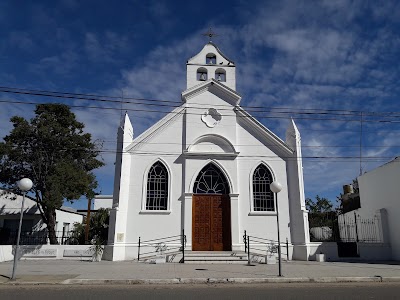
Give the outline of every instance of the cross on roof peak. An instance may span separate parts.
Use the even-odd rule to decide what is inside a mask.
[[[209,38],[209,42],[213,41],[212,40],[212,37],[217,36],[219,36],[213,32],[210,26],[208,30],[208,31],[202,34],[203,35],[208,37]]]

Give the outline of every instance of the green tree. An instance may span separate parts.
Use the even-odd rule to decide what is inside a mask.
[[[317,195],[314,202],[311,198],[306,198],[306,206],[307,210],[311,213],[324,213],[333,211],[333,205],[329,199]]]
[[[24,177],[30,178],[34,184],[31,191],[35,196],[43,221],[47,226],[50,243],[57,244],[55,229],[56,219],[56,209],[60,208],[65,200],[72,202],[84,196],[90,199],[94,198],[97,181],[92,171],[102,166],[103,162],[97,159],[99,152],[97,145],[91,141],[91,135],[83,132],[84,124],[77,121],[75,115],[66,104],[38,104],[35,110],[35,117],[29,121],[21,117],[15,116],[11,118],[13,128],[0,144],[0,182],[7,187],[15,187],[15,182]]]
[[[327,232],[326,237],[322,240],[335,240],[338,234],[337,227],[337,212],[334,208],[332,202],[328,199],[317,195],[314,200],[307,198],[306,201],[306,207],[309,212],[308,220],[310,229],[315,228],[319,228]],[[310,231],[310,237],[311,241],[321,241],[321,237],[315,237],[312,231]]]
[[[89,232],[88,239],[89,243],[95,242],[101,244],[106,244],[108,237],[109,217],[110,213],[109,209],[101,208],[93,213],[90,218],[89,227]],[[75,223],[73,230],[73,237],[76,242],[80,244],[85,244],[85,235],[86,225],[87,219],[85,219],[83,223]]]

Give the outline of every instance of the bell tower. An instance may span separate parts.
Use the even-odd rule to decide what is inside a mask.
[[[197,55],[194,56],[187,61],[187,89],[209,80],[213,79],[230,88],[231,89],[236,91],[235,65],[233,61],[226,57],[212,41],[210,40]]]

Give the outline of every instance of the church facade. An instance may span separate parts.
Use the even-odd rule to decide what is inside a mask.
[[[270,185],[273,181],[279,182],[283,188],[278,195],[281,240],[289,239],[292,259],[308,260],[307,245],[309,241],[308,216],[305,206],[300,134],[293,120],[289,122],[285,142],[253,117],[240,106],[241,97],[236,91],[235,63],[223,54],[213,42],[208,42],[198,54],[187,61],[187,89],[181,93],[182,104],[136,138],[127,113],[118,131],[113,204],[110,220],[109,238],[106,254],[108,260],[128,260],[137,258],[139,236],[143,241],[179,235],[183,230],[187,238],[186,250],[199,251],[235,251],[244,250],[243,234],[246,229],[248,235],[277,241],[277,232],[275,195],[271,192]]]

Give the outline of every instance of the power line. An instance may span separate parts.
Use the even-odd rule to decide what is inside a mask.
[[[330,118],[323,118],[301,117],[295,117],[292,119],[301,120],[307,120],[328,121],[351,122],[360,122],[360,119],[352,119],[344,118],[346,119]],[[105,110],[113,110],[120,111],[120,108],[114,107],[89,106],[82,105],[68,105],[69,107],[74,108],[96,109]],[[153,113],[176,114],[182,114],[181,112],[165,111],[142,109],[125,108],[126,111],[147,112]],[[32,102],[9,100],[0,100],[0,103],[21,104],[29,105],[33,105],[44,104],[39,102]],[[263,116],[255,115],[251,117],[259,119],[288,119],[290,116]],[[396,123],[394,124],[400,123],[400,120],[373,120],[369,119],[362,122],[392,123]],[[247,116],[242,116],[221,114],[221,116],[241,118],[252,118]],[[193,115],[197,115],[199,116],[204,114],[202,113],[196,113],[186,112],[186,114]],[[195,109],[201,109],[200,107]]]
[[[302,145],[302,148],[358,148],[361,146],[357,145]],[[232,146],[237,147],[262,147],[277,146],[274,144],[251,145],[247,144],[232,144]],[[150,142],[144,142],[145,144],[158,145],[182,145],[182,143],[172,142],[161,142],[163,143],[157,142],[154,143]],[[400,148],[400,145],[396,145],[384,146],[375,145],[373,146],[363,146],[363,148]],[[131,141],[133,142],[124,142],[124,144],[134,145],[137,144],[142,144],[142,142],[137,142]],[[115,143],[118,141],[114,140],[101,140],[102,142],[107,143]],[[186,143],[188,144],[184,144],[189,147],[196,144]]]
[[[110,150],[100,150],[99,152],[107,154],[113,154],[140,155],[146,156],[151,155],[174,156],[172,157],[178,156],[184,154],[181,152],[171,152],[149,151],[143,152],[137,151],[129,152],[123,151],[119,151],[108,149]],[[331,156],[326,155],[324,156],[302,156],[303,159],[308,159],[324,161],[328,160],[330,161],[334,160],[334,161],[338,160],[343,161],[353,160],[357,163],[361,157],[357,155],[351,156],[347,155],[347,156],[343,155],[343,156],[339,155]],[[270,160],[280,161],[285,159],[290,160],[297,160],[297,157],[289,156],[284,156],[262,155],[244,155],[238,154],[237,158],[266,158]],[[385,161],[390,160],[394,158],[393,156],[363,156],[363,162]]]
[[[138,98],[115,96],[108,96],[92,94],[74,93],[43,90],[36,90],[6,87],[0,87],[0,92],[7,93],[19,94],[37,96],[41,96],[58,98],[69,99],[93,101],[117,103],[135,104],[166,107],[179,107],[183,102],[155,99]],[[248,111],[259,112],[271,112],[285,114],[302,114],[335,115],[346,115],[353,116],[355,115],[359,116],[361,112],[366,116],[375,116],[400,117],[400,112],[373,112],[353,110],[321,109],[299,109],[293,110],[293,108],[283,107],[271,107],[265,110],[266,107],[256,106],[240,106]],[[222,105],[214,104],[217,106],[232,108],[228,105]],[[190,107],[196,109],[203,109],[203,107]],[[194,104],[203,105],[200,103],[191,103]],[[121,100],[111,100],[113,99],[123,99]],[[147,101],[145,102],[136,102],[138,101]],[[146,103],[148,102],[157,102],[155,103]],[[162,104],[164,103],[173,103],[171,104]],[[129,100],[131,101],[124,101],[124,99]]]

